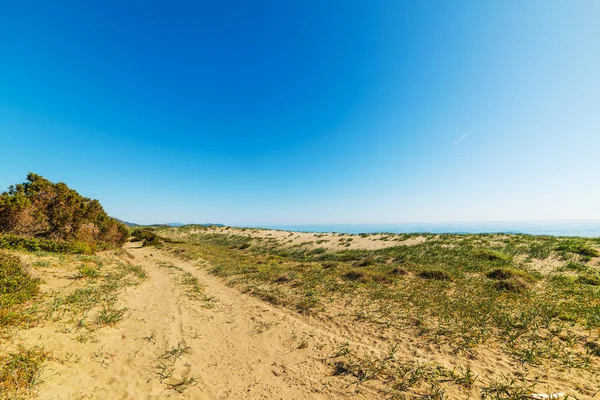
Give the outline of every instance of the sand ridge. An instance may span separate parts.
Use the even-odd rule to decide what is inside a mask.
[[[385,233],[363,234],[323,233],[302,232],[252,228],[237,228],[225,226],[212,226],[200,228],[190,227],[182,228],[171,228],[159,234],[173,238],[182,237],[197,234],[227,234],[244,236],[261,241],[270,241],[288,247],[303,247],[309,249],[322,248],[328,251],[349,250],[374,250],[403,245],[415,245],[423,243],[428,239],[424,236],[416,234],[399,234]]]

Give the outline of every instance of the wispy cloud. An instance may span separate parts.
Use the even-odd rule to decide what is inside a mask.
[[[457,139],[454,143],[455,146],[459,144],[469,137],[471,135],[472,131],[470,130],[464,134]]]

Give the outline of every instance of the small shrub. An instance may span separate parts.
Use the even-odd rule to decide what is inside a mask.
[[[289,282],[291,279],[289,275],[288,274],[284,274],[277,277],[276,282],[281,283]]]
[[[600,357],[600,344],[596,342],[587,342],[585,345],[586,348],[594,355]]]
[[[364,273],[360,271],[350,271],[341,276],[344,278],[344,279],[352,281],[357,281],[363,279],[364,279]]]
[[[530,275],[523,271],[512,268],[498,268],[490,271],[485,275],[490,279],[497,280],[507,280],[519,278],[529,281],[533,279]]]
[[[521,292],[527,288],[527,285],[521,280],[518,279],[514,280],[499,280],[493,283],[493,288],[499,291],[514,292]]]
[[[375,264],[375,259],[373,256],[369,256],[358,262],[355,265],[358,267],[362,267],[369,266]]]
[[[425,270],[418,273],[418,276],[425,279],[440,280],[448,281],[452,280],[451,276],[446,272],[445,271],[437,270]]]
[[[487,277],[491,279],[498,280],[504,280],[509,279],[513,277],[513,273],[510,271],[503,269],[494,269],[486,274]]]
[[[332,373],[333,376],[340,376],[347,375],[351,374],[351,369],[348,365],[348,364],[342,361],[336,361],[334,365],[334,369]]]
[[[405,269],[400,267],[396,267],[391,271],[392,275],[396,275],[401,276],[408,275],[408,271]]]
[[[132,236],[135,240],[143,242],[143,247],[150,246],[155,246],[160,244],[159,237],[155,234],[153,230],[149,228],[140,228],[142,229],[137,229],[133,231]]]

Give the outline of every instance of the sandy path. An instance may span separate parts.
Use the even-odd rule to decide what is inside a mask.
[[[44,338],[46,347],[64,350],[53,352],[55,358],[45,367],[44,382],[39,388],[40,398],[57,399],[106,398],[116,399],[137,398],[254,399],[316,399],[347,398],[350,390],[344,390],[339,379],[331,377],[331,368],[321,361],[340,343],[340,333],[331,331],[328,327],[288,311],[276,308],[227,286],[202,268],[151,248],[129,247],[127,251],[135,257],[131,262],[143,266],[149,276],[143,284],[125,291],[120,303],[128,309],[127,318],[116,326],[100,329],[96,343],[78,343],[58,333]],[[178,279],[183,270],[189,272],[199,279],[204,287],[205,294],[213,298],[212,303],[188,297]],[[179,358],[157,359],[164,353],[184,342],[190,350]],[[185,389],[181,394],[168,386],[180,384],[184,378],[194,378],[198,383]],[[166,365],[168,371],[173,370],[172,376],[161,381],[157,375]],[[166,268],[161,263],[176,265],[178,270]],[[38,333],[34,327],[28,334],[31,339]],[[364,392],[359,398],[374,396]],[[82,357],[76,361],[70,353]]]

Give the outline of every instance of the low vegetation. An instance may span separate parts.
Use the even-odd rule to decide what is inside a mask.
[[[32,252],[47,252],[71,254],[92,254],[95,249],[103,248],[101,246],[94,246],[88,243],[77,241],[61,241],[39,238],[26,237],[10,234],[0,234],[0,249],[14,250]]]
[[[0,309],[5,309],[30,299],[38,292],[38,280],[31,277],[18,257],[8,254],[0,252]]]
[[[27,320],[29,315],[23,312],[23,308],[22,304],[35,296],[38,292],[39,279],[35,279],[27,272],[26,268],[18,257],[5,253],[0,252],[0,329],[5,326],[13,325]]]
[[[7,343],[0,343],[3,348],[14,348],[9,353],[0,355],[0,398],[29,398],[35,390],[35,385],[40,382],[40,377],[44,362],[50,354],[40,346],[29,347],[24,345],[15,346],[21,341],[15,339],[14,328],[23,329],[51,324],[57,332],[66,335],[74,341],[83,343],[98,341],[99,328],[117,325],[127,314],[127,309],[119,305],[119,295],[124,288],[138,284],[146,278],[146,273],[140,266],[127,263],[110,254],[92,255],[78,255],[72,254],[17,252],[13,251],[9,253],[0,252],[0,335],[11,338]],[[51,289],[40,292],[41,279],[32,277],[32,272],[45,278],[62,280],[63,288],[59,290]],[[25,265],[22,259],[35,260],[31,265]]]
[[[426,241],[371,250],[346,249],[335,251],[323,251],[310,246],[290,245],[267,238],[250,237],[243,232],[217,233],[214,229],[195,228],[163,229],[158,234],[186,243],[165,243],[166,248],[183,257],[210,260],[213,273],[227,279],[231,284],[268,302],[326,319],[349,318],[378,336],[382,334],[403,343],[409,341],[419,346],[446,348],[464,361],[491,350],[515,366],[508,375],[476,378],[464,365],[454,371],[415,364],[413,359],[398,357],[372,359],[356,356],[338,356],[331,365],[335,374],[352,377],[358,385],[367,380],[385,382],[388,392],[400,398],[426,393],[432,398],[441,398],[450,385],[462,386],[461,391],[475,390],[483,399],[517,398],[535,387],[535,380],[522,380],[532,368],[548,369],[559,375],[575,369],[591,376],[599,372],[600,359],[592,350],[600,347],[597,333],[600,326],[600,240],[519,235],[426,235]],[[587,388],[579,388],[581,394],[590,396],[600,388],[595,384]],[[387,235],[388,240],[395,240],[394,235]],[[413,236],[402,235],[403,240]]]
[[[40,347],[25,348],[21,347],[14,352],[11,352],[5,355],[0,355],[0,398],[13,399],[29,398],[35,385],[39,383],[42,366],[49,354]]]

